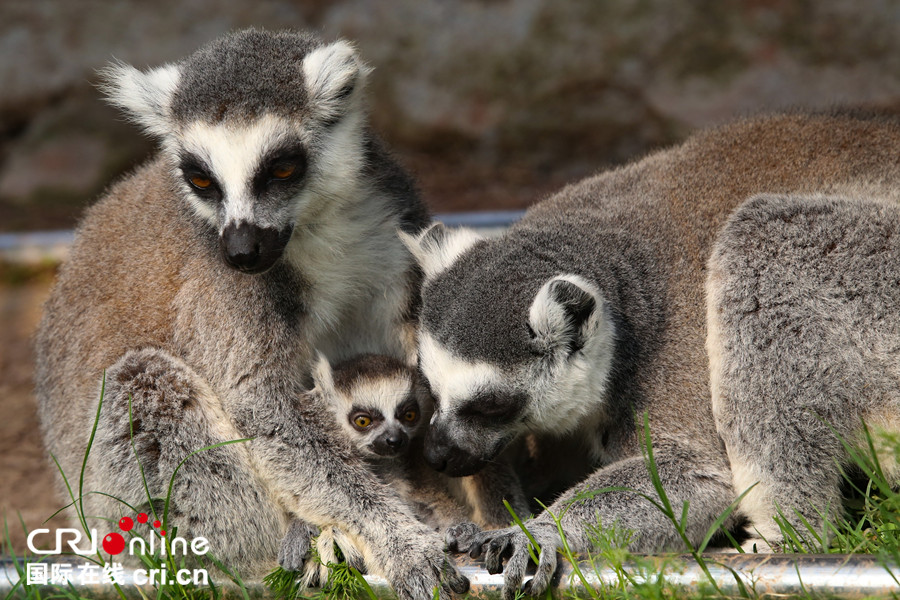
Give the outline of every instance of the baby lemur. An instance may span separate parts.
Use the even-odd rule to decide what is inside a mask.
[[[433,412],[433,400],[419,381],[415,370],[388,356],[366,354],[331,366],[327,359],[320,358],[313,377],[317,388],[330,406],[342,431],[355,450],[373,469],[380,478],[393,487],[413,506],[414,512],[422,521],[438,530],[465,520],[471,520],[486,528],[496,528],[508,525],[511,519],[503,503],[505,498],[519,515],[528,515],[528,505],[515,474],[503,461],[493,463],[487,471],[466,478],[453,478],[436,472],[425,463],[422,450],[425,430]]]
[[[462,522],[470,521],[489,529],[506,527],[512,518],[503,503],[504,498],[518,515],[527,516],[530,511],[518,479],[511,466],[501,458],[476,475],[462,478],[453,478],[432,470],[424,460],[423,445],[426,429],[433,412],[433,400],[414,369],[389,356],[365,354],[333,365],[321,354],[312,375],[314,387],[307,395],[306,403],[319,403],[322,409],[332,413],[340,435],[381,480],[397,492],[419,520],[438,531]],[[281,565],[288,570],[299,570],[307,557],[298,555],[298,549],[309,549],[319,530],[297,521],[291,527],[279,557]],[[360,567],[360,562],[351,542],[334,528],[325,528],[319,536],[317,551],[323,565],[336,560],[333,548],[336,542],[348,561]],[[315,583],[322,573],[311,573],[307,568],[307,583]]]

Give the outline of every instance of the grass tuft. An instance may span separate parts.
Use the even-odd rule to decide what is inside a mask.
[[[277,567],[263,579],[263,583],[276,600],[292,600],[298,598],[310,598],[322,600],[357,600],[361,598],[368,598],[372,600],[377,600],[375,593],[358,570],[341,560],[342,556],[339,546],[335,546],[335,552],[339,562],[327,564],[328,572],[328,579],[326,584],[320,588],[312,589],[305,589],[301,583],[302,573],[287,571],[281,567]],[[323,565],[313,541],[311,561],[318,565]]]

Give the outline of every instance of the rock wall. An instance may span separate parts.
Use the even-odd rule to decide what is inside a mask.
[[[345,37],[356,41],[365,59],[375,67],[371,83],[373,121],[400,156],[416,173],[437,211],[522,207],[565,183],[682,138],[692,129],[744,114],[795,106],[823,109],[840,104],[896,109],[900,104],[900,5],[893,0],[717,0],[686,2],[659,0],[395,0],[387,3],[359,0],[234,3],[228,0],[93,0],[3,0],[0,4],[0,230],[66,227],[111,178],[144,158],[153,146],[99,99],[95,70],[114,58],[144,67],[175,60],[227,30],[245,26],[313,28],[327,38]]]

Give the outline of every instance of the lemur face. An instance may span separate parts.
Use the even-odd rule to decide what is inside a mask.
[[[246,273],[263,273],[279,259],[293,236],[308,234],[334,210],[358,197],[354,187],[364,156],[360,89],[368,69],[360,62],[352,46],[342,41],[327,45],[302,34],[244,30],[216,41],[180,62],[143,73],[126,65],[113,66],[106,73],[109,101],[124,108],[151,133],[161,138],[177,192],[197,216],[218,232],[221,257],[228,266]]]
[[[325,358],[320,359],[313,376],[316,387],[331,408],[339,425],[347,438],[364,458],[396,458],[406,453],[412,440],[422,435],[431,410],[429,399],[423,389],[417,385],[415,371],[396,360],[384,356],[365,355],[337,364],[333,369]]]
[[[347,421],[358,436],[352,438],[357,449],[364,455],[387,457],[400,456],[409,446],[409,441],[420,432],[422,420],[419,404],[409,390],[390,390],[393,386],[389,381],[382,381],[366,389],[356,389],[348,398],[351,402],[346,414]],[[384,412],[378,405],[390,404],[386,399],[395,399],[395,392],[400,392],[402,401],[392,410],[387,406],[388,412]]]
[[[601,401],[612,358],[613,331],[605,303],[597,287],[580,276],[555,272],[554,266],[529,253],[528,247],[504,240],[480,240],[469,231],[447,231],[438,224],[415,239],[404,238],[425,273],[419,336],[419,368],[435,400],[435,411],[425,441],[425,456],[432,467],[455,477],[473,474],[504,450],[511,441],[527,431],[563,435],[577,428]]]

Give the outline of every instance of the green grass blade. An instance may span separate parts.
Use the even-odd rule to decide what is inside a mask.
[[[83,518],[84,513],[83,500],[84,477],[87,463],[95,437],[105,396],[106,378],[106,370],[104,369],[102,377],[100,394],[93,424],[83,458],[82,464],[79,477],[79,511]],[[83,528],[87,531],[86,521]]]
[[[349,565],[349,570],[357,580],[364,591],[370,600],[378,600],[377,596],[374,591],[365,579],[363,575],[355,568]],[[438,588],[435,588],[436,593]]]
[[[730,538],[730,541],[738,547],[740,547],[728,531],[722,528],[723,524],[728,518],[737,508],[743,499],[758,483],[754,483],[742,493],[723,511],[710,527],[701,543],[697,548],[697,553],[703,553],[714,535],[720,529],[725,532],[726,536]]]
[[[77,505],[77,501],[68,479],[63,470],[55,455],[51,451],[50,456],[57,468],[57,469],[61,476],[70,498],[72,501],[70,505],[75,506]],[[83,513],[76,508],[76,514],[84,530],[87,531],[88,529],[86,521],[84,520]]]
[[[512,517],[515,524],[524,532],[530,543],[529,554],[535,565],[539,563],[538,555],[542,550],[530,532],[526,527],[521,519],[515,512],[507,500],[503,498],[503,504]]]

